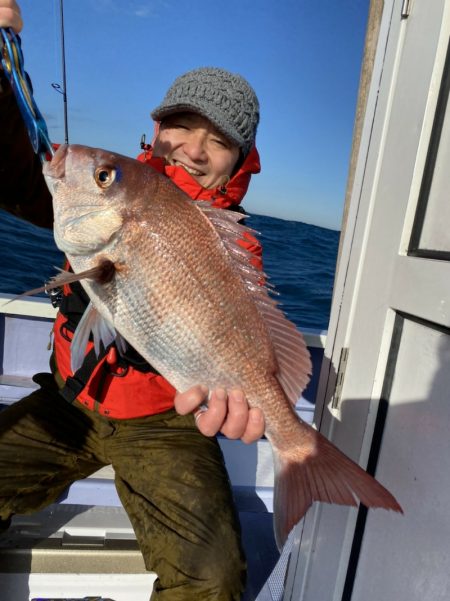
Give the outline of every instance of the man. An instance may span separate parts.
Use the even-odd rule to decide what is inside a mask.
[[[264,419],[259,409],[249,409],[242,391],[212,390],[207,411],[201,406],[209,392],[198,386],[180,395],[132,349],[125,357],[112,353],[86,361],[81,373],[71,374],[69,364],[71,337],[88,301],[82,287],[76,284],[65,290],[55,324],[52,374],[38,375],[39,390],[0,413],[0,518],[6,528],[13,513],[31,513],[55,501],[68,484],[93,472],[106,464],[113,464],[117,490],[131,520],[148,569],[159,574],[152,599],[169,600],[211,599],[227,601],[239,599],[244,586],[245,562],[240,544],[239,528],[221,452],[213,436],[219,431],[227,436],[251,442],[263,435]],[[164,173],[193,199],[208,199],[216,206],[237,210],[253,173],[259,172],[259,159],[254,144],[260,111],[255,93],[243,78],[220,69],[205,68],[192,71],[177,79],[158,108],[154,109],[155,132],[152,146],[138,158]],[[33,155],[11,89],[3,76],[0,81],[0,207],[41,226],[52,227],[51,198],[45,186],[37,157]],[[19,7],[14,0],[0,0],[0,26],[22,27]],[[260,247],[250,235],[239,243],[253,252],[255,265],[260,263]]]

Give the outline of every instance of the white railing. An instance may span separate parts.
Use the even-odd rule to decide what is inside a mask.
[[[40,297],[18,297],[15,295],[4,293],[0,293],[0,314],[36,317],[54,319],[56,315],[56,310],[51,304],[49,299]],[[304,328],[302,331],[307,346],[313,348],[324,348],[325,346],[327,331],[310,328]]]

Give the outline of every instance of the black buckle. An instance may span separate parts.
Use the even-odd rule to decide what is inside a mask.
[[[55,288],[50,290],[46,290],[46,294],[49,296],[51,303],[54,308],[59,308],[61,305],[63,297],[63,292],[62,288]]]

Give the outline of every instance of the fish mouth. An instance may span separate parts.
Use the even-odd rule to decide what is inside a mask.
[[[45,181],[51,194],[54,195],[56,181],[63,179],[65,176],[66,159],[68,151],[68,145],[63,144],[59,147],[55,153],[51,161],[43,163],[43,173]]]
[[[50,177],[56,179],[60,179],[65,176],[65,162],[68,151],[68,145],[64,144],[59,147],[55,153],[51,161],[45,162],[43,168],[43,172],[44,176]]]

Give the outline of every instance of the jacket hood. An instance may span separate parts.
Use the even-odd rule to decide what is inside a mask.
[[[260,173],[260,161],[257,149],[253,147],[238,170],[226,185],[211,189],[203,188],[183,167],[170,165],[166,163],[165,159],[157,157],[152,157],[152,150],[150,149],[143,152],[136,158],[140,161],[150,165],[159,172],[164,174],[171,179],[174,183],[194,200],[210,200],[214,206],[221,208],[228,208],[233,205],[236,206],[240,204],[247,191],[252,174]]]

